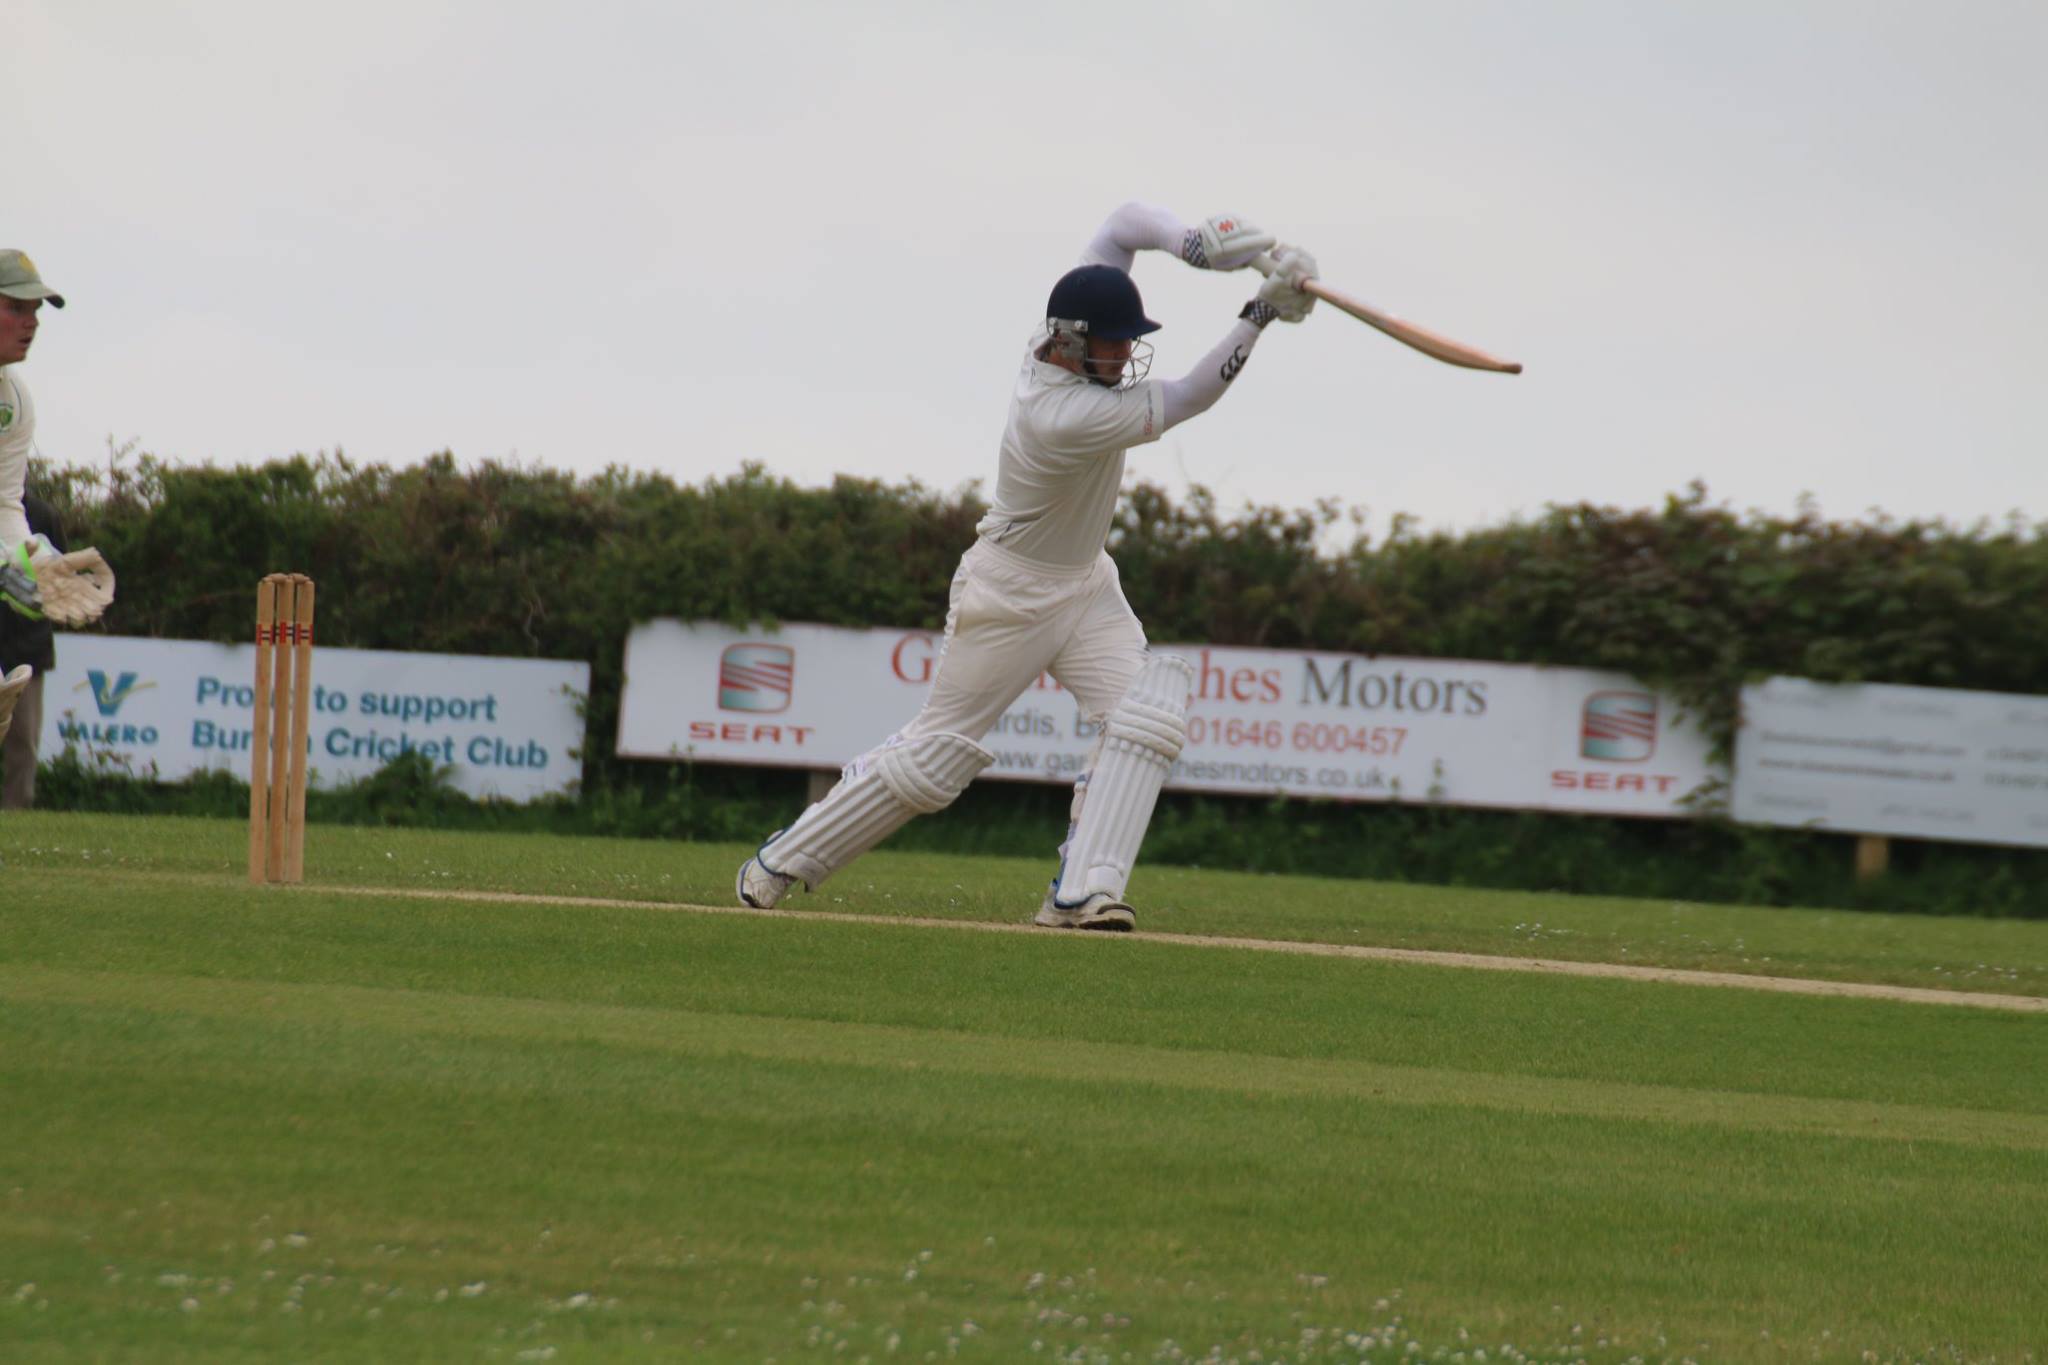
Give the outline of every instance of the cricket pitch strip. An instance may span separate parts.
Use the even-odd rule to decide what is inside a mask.
[[[1532,973],[1750,990],[1790,994],[1967,1007],[2048,1014],[2048,998],[1857,982],[1771,976],[1637,965],[1311,942],[1166,933],[1098,934],[1040,928],[1029,924],[824,911],[747,908],[631,899],[442,889],[317,885],[291,888],[294,894],[335,894],[396,899],[558,906],[568,908],[620,908],[849,924],[883,928],[916,928],[1059,937],[1095,943],[1228,949],[1400,963],[1472,970]]]

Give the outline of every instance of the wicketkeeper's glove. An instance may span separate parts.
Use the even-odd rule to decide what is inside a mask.
[[[22,664],[0,676],[0,741],[4,741],[10,727],[16,703],[33,677],[33,670],[30,665]]]
[[[9,608],[30,619],[46,619],[57,625],[72,627],[96,622],[115,598],[115,574],[100,553],[92,548],[60,554],[39,534],[18,546],[0,564],[0,596]]]

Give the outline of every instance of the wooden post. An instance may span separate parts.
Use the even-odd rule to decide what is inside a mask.
[[[1858,837],[1855,859],[1856,877],[1858,881],[1870,881],[1882,876],[1887,871],[1889,854],[1889,839],[1883,836],[1865,834]]]
[[[256,650],[250,755],[250,779],[249,880],[260,884],[266,880],[268,827],[268,780],[270,757],[270,724],[272,705],[272,663],[270,639],[275,628],[275,584],[268,576],[257,584],[255,623]]]
[[[807,803],[814,804],[823,799],[840,780],[841,772],[836,770],[814,770],[808,773],[807,794]]]
[[[269,824],[267,850],[267,881],[283,881],[286,861],[291,746],[291,707],[295,692],[293,681],[294,650],[282,646],[274,649],[269,792]],[[296,585],[288,575],[276,575],[277,601],[272,638],[288,645],[296,636]]]
[[[288,795],[288,819],[283,880],[295,884],[303,881],[306,788],[309,740],[311,672],[314,630],[315,584],[310,577],[295,574],[290,577],[296,593],[293,642],[295,692],[291,717],[291,751]]]

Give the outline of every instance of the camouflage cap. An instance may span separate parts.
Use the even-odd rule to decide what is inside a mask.
[[[22,251],[10,249],[0,249],[0,295],[25,300],[47,299],[55,308],[65,307],[65,299],[44,284],[33,261]]]

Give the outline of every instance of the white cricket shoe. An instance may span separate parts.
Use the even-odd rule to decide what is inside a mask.
[[[735,890],[739,900],[747,906],[764,909],[774,908],[798,879],[791,875],[769,871],[756,856],[747,860],[738,871]]]
[[[1064,907],[1057,904],[1050,889],[1032,923],[1040,927],[1065,928],[1115,932],[1129,932],[1135,928],[1135,911],[1130,905],[1104,893],[1093,894],[1079,907]]]

